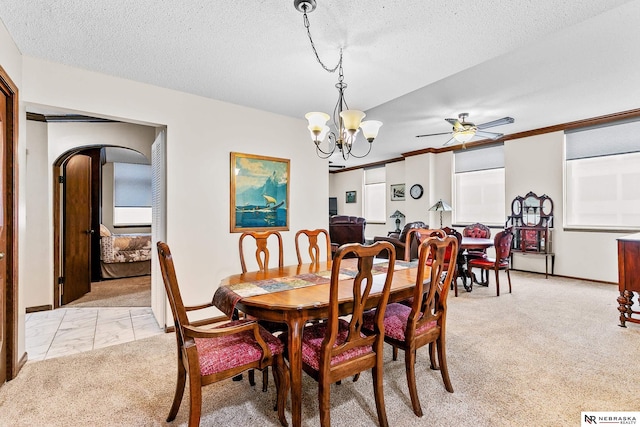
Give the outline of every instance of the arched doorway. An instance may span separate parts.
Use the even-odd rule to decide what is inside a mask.
[[[69,150],[58,157],[53,166],[54,197],[54,309],[82,298],[101,282],[107,279],[150,276],[146,283],[150,289],[151,262],[150,258],[152,217],[151,212],[151,160],[141,153],[130,148],[110,146],[90,146]],[[116,225],[114,210],[121,209],[114,206],[114,165],[129,166],[139,166],[148,172],[148,216],[140,224],[120,223],[120,232],[127,238],[120,240],[144,242],[137,253],[146,258],[137,261],[105,263],[104,253],[114,239],[111,233]],[[149,291],[148,302],[143,304],[150,307],[151,300]],[[134,182],[138,192],[142,191]],[[109,234],[104,236],[103,229]]]

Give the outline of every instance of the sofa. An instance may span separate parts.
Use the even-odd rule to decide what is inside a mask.
[[[329,232],[331,243],[332,252],[336,251],[338,247],[346,243],[365,243],[365,235],[366,219],[361,217],[341,215],[335,215],[330,217],[329,222]]]
[[[421,221],[417,221],[413,222],[408,222],[400,233],[390,232],[387,237],[379,236],[374,237],[374,242],[379,241],[386,241],[392,243],[396,250],[396,260],[410,259],[409,260],[418,258],[418,242],[415,236],[415,232],[409,242],[407,242],[407,234],[410,229],[423,228],[428,228],[427,224]],[[409,252],[409,256],[407,259],[405,256],[407,249]],[[383,258],[385,254],[381,254]]]

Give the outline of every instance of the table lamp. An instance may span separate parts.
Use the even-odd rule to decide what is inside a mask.
[[[432,211],[439,211],[440,213],[440,228],[442,228],[443,216],[443,212],[446,211],[452,211],[452,207],[445,202],[440,199],[439,201],[435,203],[432,207],[427,210]]]
[[[400,228],[401,218],[403,218],[406,216],[398,210],[397,210],[389,217],[391,218],[395,218],[396,220],[395,219],[396,228],[395,233],[399,233],[401,232]]]

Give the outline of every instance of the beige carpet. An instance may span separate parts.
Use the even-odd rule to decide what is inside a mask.
[[[384,392],[390,426],[580,426],[580,411],[640,410],[637,364],[640,353],[640,325],[631,323],[627,329],[618,327],[617,286],[608,285],[522,273],[513,273],[514,293],[495,297],[495,287],[475,288],[471,294],[461,289],[458,299],[450,293],[447,341],[449,369],[455,393],[446,393],[439,372],[428,369],[427,349],[418,350],[418,387],[425,416],[417,419],[410,408],[403,361],[392,362],[388,347],[385,356]],[[172,400],[176,372],[174,335],[166,334],[147,339],[62,358],[27,363],[17,378],[0,388],[0,426],[182,426],[186,424],[188,390],[177,418],[171,425],[164,421]],[[272,380],[267,394],[249,386],[247,381],[235,382],[229,380],[203,389],[203,426],[258,425],[279,425],[272,408],[275,392]],[[341,385],[332,387],[332,426],[370,426],[376,424],[371,375],[365,372],[357,383],[345,379]],[[317,384],[305,374],[303,396],[303,426],[318,426]]]
[[[66,305],[65,307],[149,307],[151,304],[151,275],[107,280],[91,283],[91,291],[80,298]]]

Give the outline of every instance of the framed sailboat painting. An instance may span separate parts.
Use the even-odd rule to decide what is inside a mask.
[[[230,198],[230,226],[231,232],[274,230],[289,230],[289,159],[278,158],[231,152],[230,163]]]

